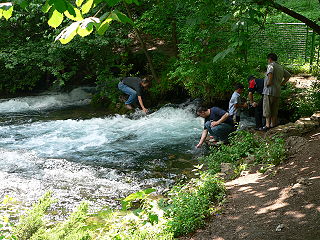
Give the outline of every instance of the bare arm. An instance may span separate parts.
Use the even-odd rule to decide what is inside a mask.
[[[273,74],[271,73],[268,74],[267,86],[269,86],[273,85]]]
[[[249,92],[248,97],[251,104],[254,102],[253,97],[253,93],[251,92]]]
[[[140,96],[138,96],[138,100],[140,105],[142,109],[142,112],[143,110],[146,114],[148,110],[148,109],[145,108],[143,102],[142,97]]]
[[[226,121],[229,116],[229,113],[225,113],[218,121],[213,121],[211,124],[211,126],[216,126]]]
[[[282,86],[286,84],[289,79],[290,79],[291,75],[288,71],[285,70],[284,73],[284,79],[281,83]]]
[[[200,148],[204,142],[207,136],[208,132],[208,130],[206,129],[203,130],[199,143],[196,145],[196,148]]]

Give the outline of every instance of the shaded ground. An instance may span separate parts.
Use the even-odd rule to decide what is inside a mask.
[[[245,239],[252,240],[320,240],[320,128],[303,138],[299,137],[294,138],[289,141],[290,156],[287,161],[277,168],[277,170],[267,176],[260,173],[250,174],[226,183],[228,191],[227,201],[224,208],[224,212],[209,219],[206,227],[189,236],[180,239],[198,240],[202,239],[229,240]]]

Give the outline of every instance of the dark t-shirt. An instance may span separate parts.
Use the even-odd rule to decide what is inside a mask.
[[[255,93],[256,92],[260,94],[262,94],[264,86],[264,79],[252,79],[251,81],[250,79],[249,86],[249,92]]]
[[[138,96],[141,96],[142,95],[142,91],[141,86],[140,84],[142,80],[140,78],[136,77],[125,77],[127,78],[123,78],[122,82],[126,85],[135,90]]]
[[[218,107],[212,107],[210,110],[210,116],[206,118],[205,119],[205,124],[208,121],[217,121],[226,113],[227,113],[226,111]],[[233,125],[234,124],[231,116],[230,116],[223,122],[231,125]]]

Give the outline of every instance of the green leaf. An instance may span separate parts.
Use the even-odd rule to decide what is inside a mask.
[[[97,30],[97,32],[99,35],[103,35],[107,29],[108,29],[112,20],[111,18],[107,18],[104,22],[101,23]]]
[[[3,10],[1,8],[0,10],[0,20],[2,18],[3,14]]]
[[[71,5],[68,1],[67,6],[67,10],[69,13],[71,15],[75,17],[76,17],[76,11],[77,7],[76,9],[72,4]]]
[[[28,5],[28,1],[24,0],[22,0],[17,3],[19,4],[21,8],[26,9],[26,8]]]
[[[62,31],[55,39],[55,41],[59,40],[62,44],[65,44],[69,42],[76,36],[78,27],[79,27],[80,22],[75,22],[73,23]]]
[[[217,61],[222,59],[224,58],[230,53],[235,51],[235,49],[231,47],[232,48],[229,48],[221,52],[220,52],[214,57],[213,62],[213,63],[217,62]]]
[[[62,22],[64,17],[62,16],[64,15],[55,9],[51,9],[50,14],[51,12],[48,22],[49,25],[54,28],[58,27]]]
[[[133,21],[128,17],[124,14],[117,10],[114,10],[110,15],[110,17],[114,20],[124,23],[128,23],[133,24]]]
[[[93,0],[88,0],[81,8],[82,14],[85,14],[89,12],[93,4]]]
[[[149,188],[142,191],[146,194],[149,194],[156,191],[156,190],[152,188]]]
[[[76,14],[77,15],[73,16],[67,11],[64,12],[64,15],[68,18],[74,21],[79,21],[83,20],[83,17],[80,10],[76,8],[74,8]]]
[[[2,14],[5,19],[7,20],[12,16],[13,10],[13,6],[7,10],[3,10]]]
[[[52,5],[49,5],[48,0],[43,7],[42,5],[42,10],[45,14],[46,13],[51,9]]]
[[[67,2],[66,4],[65,0],[54,0],[54,5],[57,11],[61,13],[64,13],[67,9]]]
[[[76,0],[76,3],[77,7],[80,7],[84,1],[85,0]]]
[[[99,20],[99,19],[91,17],[89,18],[87,18],[82,21],[81,22],[77,30],[77,33],[82,37],[84,37],[90,34],[93,30],[93,26],[100,21]]]
[[[139,6],[140,4],[138,0],[133,0],[132,2]]]
[[[151,224],[156,223],[158,223],[159,219],[158,215],[154,214],[149,214],[148,217]]]
[[[111,7],[112,7],[119,3],[120,2],[122,1],[120,0],[107,0],[108,5]]]
[[[125,0],[126,3],[131,4],[132,2],[132,0]]]
[[[5,11],[9,10],[12,6],[13,8],[13,4],[10,2],[6,2],[8,3],[0,3],[0,9],[3,9]]]

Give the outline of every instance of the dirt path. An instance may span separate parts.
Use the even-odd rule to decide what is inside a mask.
[[[251,240],[320,240],[320,129],[318,129],[304,138],[298,138],[299,143],[303,142],[305,144],[294,144],[291,149],[291,154],[286,162],[279,166],[275,172],[267,176],[259,173],[251,174],[231,181],[226,184],[228,191],[227,201],[225,205],[223,214],[214,216],[209,220],[206,227],[189,236],[180,238],[184,240],[201,240],[199,239],[232,240],[242,239]]]

